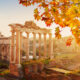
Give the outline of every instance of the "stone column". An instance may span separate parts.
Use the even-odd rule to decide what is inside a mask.
[[[22,62],[22,41],[23,37],[22,36],[22,32],[20,32],[20,62]]]
[[[47,56],[47,49],[46,38],[46,33],[44,33],[44,58],[48,57]]]
[[[54,57],[53,52],[53,40],[52,35],[53,34],[49,33],[49,51],[48,56],[51,58],[49,59],[53,59],[53,55]]]
[[[16,64],[20,64],[20,33],[17,29],[16,34]]]
[[[3,42],[2,51],[2,61],[4,58],[4,48],[5,46]]]
[[[6,60],[7,54],[6,56],[7,52],[7,46],[6,48],[7,45],[5,43],[4,50],[4,60]]]
[[[26,49],[26,59],[28,62],[29,58],[29,34],[30,33],[26,32],[27,36],[27,40]]]
[[[8,44],[6,47],[6,60],[8,60]]]
[[[11,32],[12,32],[11,42],[11,46],[10,59],[10,63],[14,63],[14,43],[15,31],[12,30]]]
[[[9,49],[10,49],[8,44],[7,49],[7,60],[9,61],[10,54]]]
[[[12,48],[12,52],[14,50],[13,48],[15,48],[16,47],[16,49],[15,49],[16,51],[14,52],[15,54],[13,55],[13,56],[11,56],[11,59],[14,57],[14,55],[15,55],[15,58],[14,58],[14,63],[11,63],[9,68],[10,68],[10,74],[15,75],[15,76],[20,77],[21,75],[20,75],[21,73],[20,73],[21,65],[20,65],[20,31],[16,30],[16,36],[15,35],[13,36],[11,41],[13,41],[11,42],[12,44],[11,45],[14,43],[15,44],[14,46],[16,46]],[[15,27],[14,26],[12,28],[15,29],[16,26]],[[14,42],[14,38],[15,38],[15,42]],[[16,37],[16,38],[15,37]],[[16,44],[15,43],[16,43]]]
[[[33,58],[36,59],[36,33],[33,33]]]
[[[1,59],[1,43],[0,45],[0,61]]]
[[[41,58],[41,33],[39,33],[39,58]]]

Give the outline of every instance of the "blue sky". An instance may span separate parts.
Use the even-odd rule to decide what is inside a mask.
[[[34,20],[34,19],[33,15],[33,11],[36,6],[33,6],[25,7],[21,5],[20,5],[18,0],[0,0],[0,33],[1,31],[3,35],[4,34],[6,36],[10,36],[10,27],[7,25],[13,23],[17,23],[24,24],[25,21],[33,20],[35,21],[38,26],[42,27],[46,27],[45,23],[43,22]],[[68,28],[65,28],[65,30],[64,28],[62,32],[63,36],[66,36],[71,35],[71,34]],[[54,23],[51,27],[56,26]],[[54,32],[54,27],[53,29],[53,34]]]

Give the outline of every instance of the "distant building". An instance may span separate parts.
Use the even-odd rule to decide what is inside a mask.
[[[54,52],[57,53],[66,53],[64,54],[71,53],[79,53],[80,51],[80,45],[77,44],[74,37],[70,36],[68,37],[64,37],[60,39],[56,39],[55,37],[53,42],[55,42],[53,44],[54,48]],[[73,39],[70,46],[67,46],[66,43],[69,38],[72,38]]]
[[[9,61],[10,57],[10,50],[11,44],[10,46],[11,42],[11,35],[10,37],[6,37],[0,33],[0,59],[5,59]],[[26,45],[26,42],[27,38],[23,37],[22,42],[23,42],[22,46],[22,50],[25,51],[27,43]],[[16,45],[15,48],[16,50]],[[16,37],[15,36],[15,38],[16,38]],[[16,41],[15,42],[16,44]]]
[[[6,37],[0,33],[0,59],[3,58],[1,59],[5,59],[9,60],[10,52],[10,37]]]

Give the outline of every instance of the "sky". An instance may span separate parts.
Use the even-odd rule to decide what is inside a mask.
[[[25,7],[18,3],[20,2],[17,0],[0,0],[0,31],[3,35],[7,36],[7,37],[11,35],[10,28],[8,25],[13,23],[17,23],[24,24],[26,20],[27,21],[31,21],[32,20],[33,21],[39,26],[43,28],[44,27],[46,27],[45,23],[41,21],[36,21],[33,16],[33,11],[36,7],[36,5],[34,6]],[[70,36],[71,34],[70,29],[69,28],[66,28],[62,29],[62,33],[61,31],[62,36]],[[50,28],[54,29],[52,31],[54,37],[54,32],[56,26],[58,26],[54,23],[53,23]]]

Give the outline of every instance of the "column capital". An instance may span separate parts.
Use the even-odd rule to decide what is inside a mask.
[[[15,30],[11,30],[12,33],[15,33]]]
[[[36,32],[31,32],[34,34],[36,34]]]
[[[19,30],[15,30],[15,32],[22,32]]]
[[[31,34],[28,32],[26,32],[26,34]]]
[[[43,33],[45,37],[47,34],[47,33]]]
[[[37,33],[40,35],[41,35],[41,33]]]

